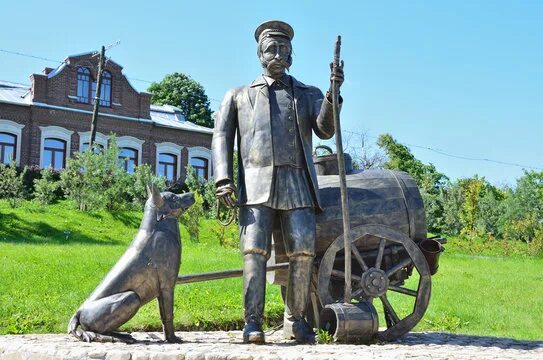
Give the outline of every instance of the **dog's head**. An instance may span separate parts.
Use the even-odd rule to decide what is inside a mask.
[[[193,193],[176,194],[171,192],[164,192],[160,193],[153,185],[147,187],[149,197],[146,203],[146,207],[153,208],[156,212],[157,221],[160,221],[166,218],[177,218],[195,202]]]

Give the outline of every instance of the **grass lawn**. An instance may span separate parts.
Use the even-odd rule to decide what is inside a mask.
[[[31,202],[24,202],[21,207],[12,210],[4,200],[0,200],[0,334],[64,332],[70,317],[126,249],[137,229],[141,216],[140,212],[98,213],[81,213],[63,202],[43,208]],[[474,254],[465,243],[457,239],[449,239],[447,250],[441,258],[439,273],[432,278],[432,297],[428,311],[415,330],[432,330],[536,340],[543,339],[543,259],[516,254],[505,256],[501,249]],[[175,321],[177,329],[229,329],[242,327],[242,314],[241,279],[222,280],[176,286]],[[201,243],[191,243],[183,228],[183,259],[181,270],[183,274],[241,268],[241,259],[238,250],[220,247],[210,230],[214,221],[206,220],[202,226]],[[123,329],[160,329],[160,323],[156,301],[146,305]],[[267,286],[266,318],[271,326],[282,317],[282,304],[278,286]],[[401,313],[408,311],[411,305],[403,295],[391,296],[392,305]],[[417,279],[411,277],[410,282],[413,287]]]

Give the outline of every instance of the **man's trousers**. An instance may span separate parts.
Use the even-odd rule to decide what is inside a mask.
[[[277,210],[263,206],[241,206],[239,214],[239,221],[241,248],[243,255],[243,291],[245,311],[245,322],[255,322],[261,324],[263,320],[266,278],[266,262],[270,255],[271,240],[273,231],[276,226],[280,226],[287,255],[289,259],[289,273],[286,297],[286,307],[292,320],[298,320],[303,318],[307,304],[313,261],[315,254],[315,239],[316,229],[314,208],[310,207],[287,210]]]

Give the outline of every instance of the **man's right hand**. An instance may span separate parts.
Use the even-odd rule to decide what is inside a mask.
[[[229,208],[232,208],[236,206],[233,196],[235,192],[235,186],[230,182],[225,182],[227,183],[217,185],[216,195],[219,200],[220,200],[222,204]]]

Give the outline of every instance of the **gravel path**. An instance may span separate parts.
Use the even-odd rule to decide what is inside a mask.
[[[267,336],[268,343],[264,345],[246,345],[241,343],[241,332],[180,332],[176,333],[185,341],[180,344],[166,344],[161,342],[162,333],[133,333],[132,336],[138,340],[135,344],[89,343],[80,342],[67,335],[16,335],[0,336],[0,360],[49,360],[56,359],[131,360],[217,360],[288,359],[484,359],[543,359],[543,342],[518,341],[513,339],[462,335],[443,333],[411,333],[394,343],[369,345],[298,345],[282,339],[281,331]]]

